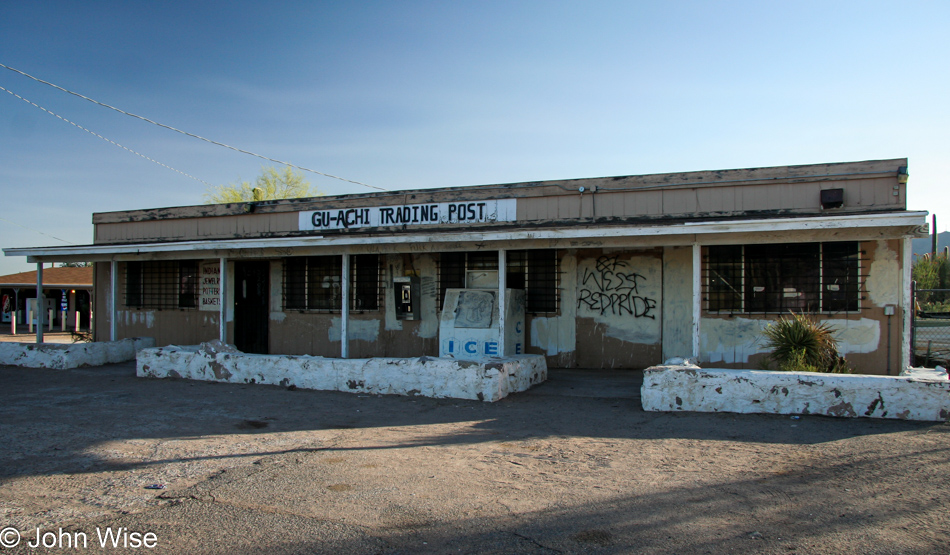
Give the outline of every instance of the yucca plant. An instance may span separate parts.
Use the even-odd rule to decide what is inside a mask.
[[[767,325],[763,332],[766,339],[766,347],[773,350],[768,356],[769,360],[777,365],[779,370],[788,371],[801,371],[839,373],[850,373],[851,371],[843,357],[838,354],[837,341],[833,335],[836,331],[830,324],[820,322],[815,318],[800,314],[793,314],[789,317],[783,317]]]

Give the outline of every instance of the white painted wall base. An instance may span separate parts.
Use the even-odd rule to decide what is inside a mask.
[[[67,344],[42,343],[0,343],[0,365],[7,365],[34,368],[66,369],[123,362],[135,359],[136,351],[155,346],[155,338],[129,338],[117,341]]]
[[[381,394],[416,395],[438,398],[476,399],[491,402],[499,400],[511,393],[525,390],[548,379],[544,356],[528,355],[470,362],[444,358],[406,358],[340,359],[306,356],[276,355],[258,355],[235,352],[223,352],[207,343],[200,346],[173,346],[141,350],[137,356],[137,376],[163,378],[169,377],[235,383],[258,383],[312,389]]]
[[[894,376],[851,375],[720,369],[677,366],[658,366],[645,369],[641,395],[644,411],[676,411],[795,414],[812,414],[841,417],[863,417],[931,421],[947,421],[950,416],[950,383],[946,380],[918,375]]]

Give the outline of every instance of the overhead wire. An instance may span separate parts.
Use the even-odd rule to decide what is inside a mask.
[[[4,91],[45,112],[56,117],[61,120],[114,145],[127,151],[175,172],[200,182],[210,187],[214,186],[210,183],[165,164],[120,144],[57,114],[1,86],[0,90]]]
[[[70,241],[65,240],[47,233],[34,229],[28,227],[13,221],[0,217],[0,221],[3,221],[17,226],[26,229],[30,231],[44,235],[65,243],[71,245],[75,245],[75,243]]]
[[[323,172],[259,154],[216,141],[160,123],[145,117],[120,109],[116,107],[96,100],[36,77],[20,70],[0,63],[0,67],[2,67],[36,81],[98,105],[169,130],[219,146],[238,152],[280,164],[296,168],[300,170],[382,191],[387,191],[387,189],[353,180],[348,179]]]

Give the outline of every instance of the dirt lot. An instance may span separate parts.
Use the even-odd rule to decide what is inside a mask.
[[[639,407],[639,374],[555,370],[549,383],[494,404],[453,400],[375,396],[135,378],[132,363],[71,371],[0,368],[0,528],[14,526],[23,537],[14,553],[46,552],[27,545],[38,536],[63,546],[66,539],[88,538],[80,552],[102,552],[97,534],[126,530],[155,533],[157,547],[136,551],[174,553],[950,553],[950,426],[943,424],[756,415],[644,413]],[[0,540],[10,541],[15,533],[5,530]]]

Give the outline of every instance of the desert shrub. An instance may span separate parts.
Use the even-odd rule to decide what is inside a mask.
[[[803,314],[792,314],[788,317],[783,317],[767,325],[763,332],[766,339],[766,347],[772,350],[768,357],[769,361],[775,364],[778,370],[833,373],[851,373],[852,371],[843,357],[838,354],[837,341],[833,335],[836,330],[828,324]]]

